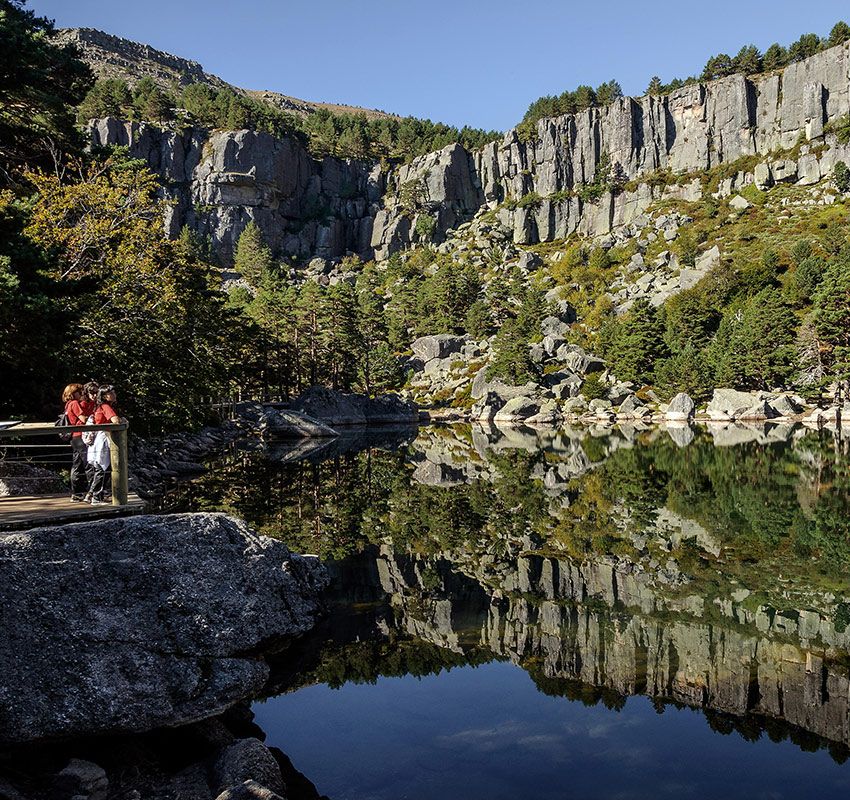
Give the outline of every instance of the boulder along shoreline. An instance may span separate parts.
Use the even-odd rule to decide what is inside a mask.
[[[6,635],[0,642],[0,796],[14,800],[33,798],[222,798],[318,798],[318,793],[281,752],[265,747],[246,702],[258,694],[270,675],[266,656],[311,629],[325,611],[322,595],[329,578],[316,557],[293,554],[283,543],[254,533],[245,523],[222,514],[199,513],[133,517],[38,528],[0,535],[0,606]]]

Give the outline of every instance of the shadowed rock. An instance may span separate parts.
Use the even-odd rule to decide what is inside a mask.
[[[60,493],[67,491],[67,486],[56,473],[41,467],[26,463],[6,462],[0,462],[0,497],[9,496],[21,496]]]
[[[413,403],[404,400],[397,395],[384,395],[373,398],[358,394],[350,394],[316,386],[307,390],[292,402],[291,408],[330,425],[401,424],[412,424],[418,422],[418,409]]]
[[[269,672],[261,650],[279,638],[298,635],[311,628],[320,612],[319,595],[327,579],[317,559],[293,555],[282,543],[256,534],[243,523],[218,513],[140,517],[35,529],[0,537],[0,611],[5,636],[0,643],[0,742],[14,742],[115,732],[137,732],[190,722],[214,715],[261,688]]]

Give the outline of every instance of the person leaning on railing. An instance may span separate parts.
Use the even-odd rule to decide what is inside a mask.
[[[92,475],[88,493],[84,499],[94,505],[105,505],[109,502],[106,499],[107,494],[111,494],[110,451],[110,437],[106,431],[98,431],[88,450],[88,462],[92,468]],[[117,395],[113,386],[109,385],[102,385],[98,391],[93,420],[95,425],[118,424],[126,421],[115,410],[117,403]]]
[[[84,426],[88,418],[93,412],[95,407],[96,389],[92,395],[90,382],[84,387],[77,382],[66,386],[62,394],[62,399],[65,405],[64,410],[69,426]],[[86,488],[90,483],[91,477],[87,459],[87,446],[83,441],[81,432],[75,432],[71,435],[72,461],[70,477],[71,489],[71,500],[75,502],[83,502]]]

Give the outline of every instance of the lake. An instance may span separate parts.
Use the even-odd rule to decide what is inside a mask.
[[[731,424],[708,427],[505,429],[457,426],[355,433],[334,441],[232,448],[200,481],[184,486],[175,504],[198,510],[220,509],[243,516],[258,530],[325,559],[333,575],[329,616],[316,631],[278,657],[268,695],[253,706],[268,743],[278,747],[330,798],[719,798],[844,797],[850,788],[850,470],[850,448],[839,432],[783,425],[751,426]]]

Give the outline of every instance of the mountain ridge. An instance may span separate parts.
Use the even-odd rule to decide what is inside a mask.
[[[341,114],[363,114],[370,118],[399,116],[378,110],[343,104],[305,100],[267,89],[248,89],[234,85],[206,71],[199,62],[163,51],[146,44],[107,33],[96,28],[61,28],[57,33],[57,42],[74,44],[78,49],[80,56],[92,69],[98,78],[121,78],[135,81],[148,76],[162,89],[169,90],[175,84],[182,87],[191,83],[202,83],[217,89],[226,88],[253,98],[263,100],[282,110],[299,115],[306,115],[322,109]]]

